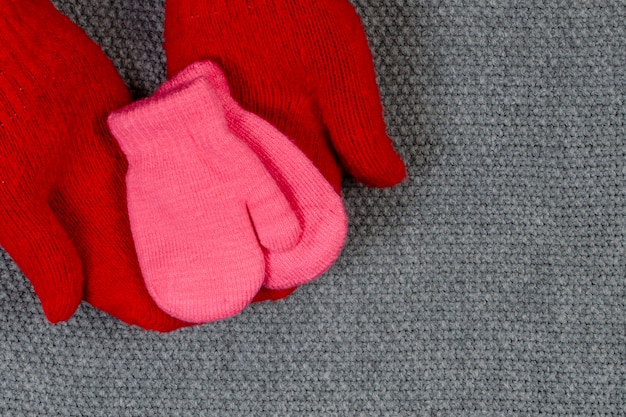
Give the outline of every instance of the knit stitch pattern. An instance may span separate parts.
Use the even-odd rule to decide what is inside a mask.
[[[279,252],[291,249],[299,242],[302,231],[298,217],[276,181],[253,150],[230,130],[222,104],[210,82],[200,78],[176,87],[165,92],[159,91],[152,97],[138,101],[111,114],[108,119],[109,127],[129,160],[128,172],[126,176],[129,216],[138,256],[147,289],[160,308],[172,316],[188,322],[199,323],[223,319],[239,313],[250,303],[264,282],[266,269],[262,247]]]
[[[111,111],[127,104],[132,98],[110,61],[92,40],[47,0],[3,0],[0,4],[0,118],[0,220],[0,244],[20,267],[31,282],[47,318],[54,323],[68,319],[83,299],[93,306],[129,324],[162,331],[177,329],[186,324],[164,314],[149,296],[139,269],[128,220],[124,180],[127,164],[106,126],[106,117]]]

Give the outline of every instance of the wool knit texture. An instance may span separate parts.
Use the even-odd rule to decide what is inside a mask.
[[[124,179],[126,161],[106,128],[106,115],[130,101],[130,95],[111,62],[84,32],[46,0],[1,0],[0,5],[0,162],[0,244],[10,254],[33,284],[47,318],[52,322],[67,320],[83,298],[92,305],[128,323],[149,329],[165,331],[180,327],[185,324],[163,313],[149,296],[141,276],[130,231],[126,205]]]
[[[162,93],[195,79],[204,79],[208,81],[218,96],[229,127],[238,138],[257,154],[279,185],[282,192],[296,213],[301,226],[301,235],[297,245],[288,250],[265,250],[265,277],[263,287],[275,289],[289,289],[309,282],[326,271],[338,257],[345,240],[347,232],[347,219],[341,198],[312,163],[288,138],[266,121],[254,114],[246,111],[232,98],[226,78],[220,68],[215,64],[208,61],[201,61],[191,65],[161,87],[157,92]]]
[[[0,415],[13,416],[216,416],[532,416],[622,416],[626,414],[626,146],[626,6],[619,0],[550,1],[418,0],[356,0],[373,54],[389,134],[406,164],[410,180],[396,188],[375,191],[345,180],[342,190],[350,222],[347,244],[331,271],[281,302],[254,304],[234,319],[161,335],[132,328],[84,304],[69,323],[50,327],[28,282],[6,255],[0,265]],[[165,80],[165,58],[161,47],[164,12],[162,0],[54,0],[105,49],[136,94],[148,95]]]
[[[108,120],[109,127],[129,160],[128,172],[126,176],[128,208],[132,232],[146,286],[152,297],[162,310],[179,319],[195,323],[216,321],[238,314],[249,304],[262,286],[265,276],[265,262],[261,246],[279,252],[291,249],[299,242],[302,232],[298,218],[273,177],[255,153],[229,129],[224,109],[215,89],[207,79],[197,78],[186,83],[171,80],[178,85],[171,87],[167,84],[152,97],[139,101],[112,114]]]
[[[370,49],[358,15],[348,0],[330,0],[295,2],[288,0],[182,0],[165,2],[164,40],[168,77],[172,76],[195,61],[209,59],[221,66],[231,87],[233,96],[246,109],[263,117],[288,136],[311,160],[336,190],[340,193],[343,172],[347,170],[357,181],[371,186],[384,187],[396,185],[406,177],[405,167],[387,134]]]

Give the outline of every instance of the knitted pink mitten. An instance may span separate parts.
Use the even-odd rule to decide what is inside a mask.
[[[146,286],[156,303],[169,314],[185,321],[198,323],[218,320],[237,314],[247,306],[261,287],[265,274],[265,264],[261,245],[270,250],[278,252],[290,249],[299,241],[301,230],[298,219],[274,180],[255,154],[230,131],[220,102],[208,81],[201,79],[133,104],[109,115],[109,126],[129,161],[127,180],[128,207],[132,231]]]

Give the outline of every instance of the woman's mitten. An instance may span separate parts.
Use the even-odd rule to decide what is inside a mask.
[[[167,315],[157,307],[144,286],[132,239],[126,205],[124,176],[126,171],[126,161],[106,125],[106,118],[111,111],[129,103],[131,98],[124,83],[100,48],[79,28],[55,9],[48,0],[0,0],[0,243],[32,283],[48,319],[52,322],[68,320],[83,298],[91,304],[129,324],[160,331],[170,331],[187,324]]]
[[[209,60],[219,65],[226,75],[233,97],[247,110],[264,118],[290,138],[316,166],[339,194],[341,187],[342,174],[345,170],[358,181],[368,186],[383,187],[396,185],[406,177],[405,167],[387,134],[371,54],[359,16],[348,0],[293,1],[289,0],[167,0],[165,14],[165,46],[168,74],[170,78],[195,61]],[[285,297],[291,291],[275,292],[263,288],[256,300]]]

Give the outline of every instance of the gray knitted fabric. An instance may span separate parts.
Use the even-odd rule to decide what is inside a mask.
[[[234,319],[162,335],[130,328],[84,304],[70,323],[54,326],[47,324],[29,284],[4,253],[0,262],[0,414],[43,416],[308,416],[473,416],[626,416],[626,4],[622,1],[515,1],[457,0],[441,1],[358,0],[354,2],[363,18],[373,51],[390,134],[408,165],[411,181],[391,190],[366,189],[347,181],[344,195],[351,219],[349,241],[333,270],[284,301],[254,305]],[[165,78],[161,38],[163,11],[161,0],[59,0],[55,3],[102,45],[137,95],[147,95]]]

